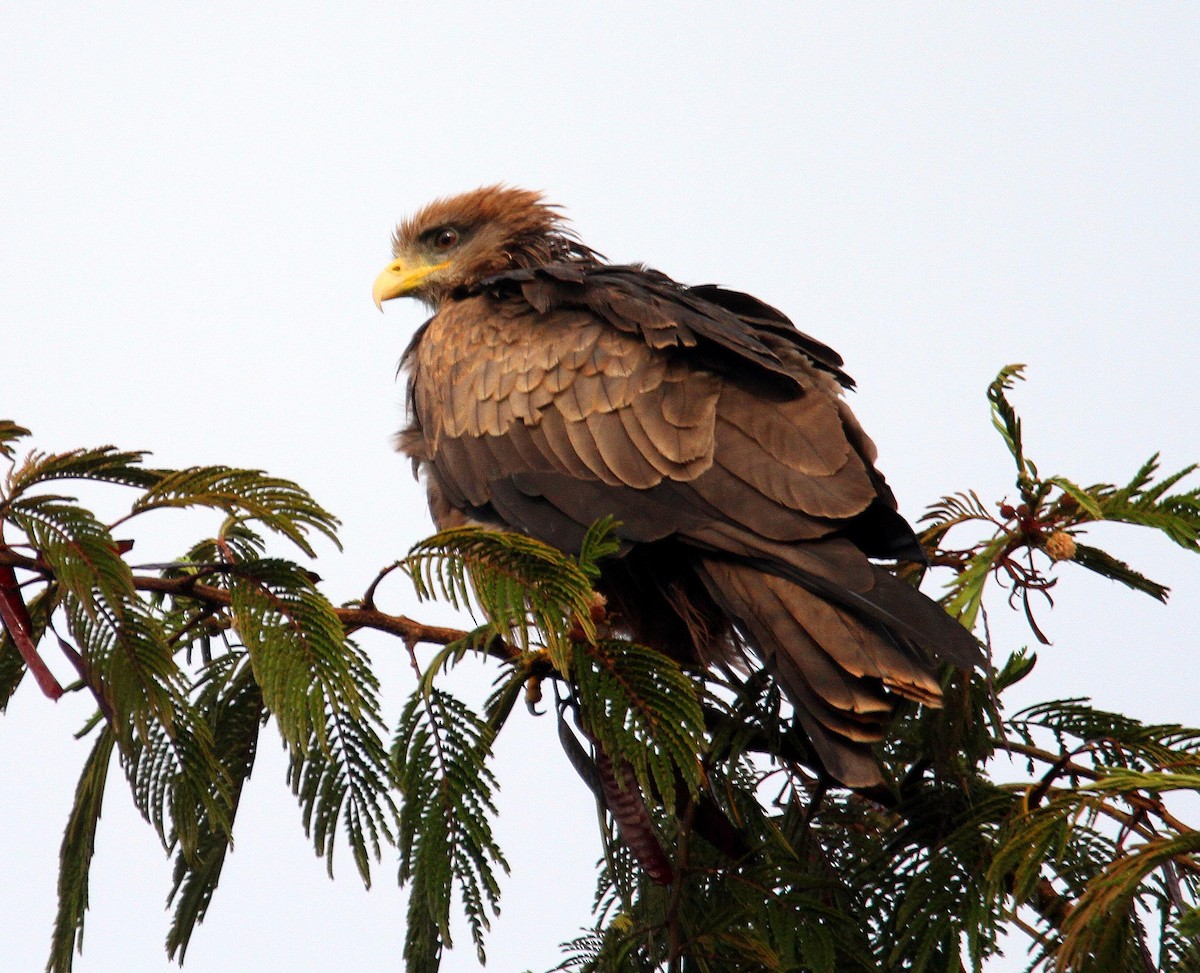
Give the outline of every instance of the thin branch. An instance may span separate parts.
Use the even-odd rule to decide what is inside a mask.
[[[347,633],[365,629],[376,630],[399,637],[407,643],[445,645],[466,637],[469,633],[461,629],[423,624],[404,615],[392,615],[373,608],[343,608],[333,609]],[[192,577],[165,578],[160,576],[133,575],[134,588],[140,591],[154,592],[191,600],[212,608],[228,608],[232,599],[227,589],[203,583]],[[0,565],[34,572],[48,579],[54,576],[44,561],[21,555],[8,548],[0,548]],[[483,649],[490,655],[503,660],[512,660],[520,655],[520,650],[500,640],[492,640]]]
[[[368,587],[361,601],[362,606],[366,609],[372,610],[376,607],[374,599],[379,585],[392,573],[402,567],[403,562],[396,561],[379,571]]]
[[[117,730],[115,714],[111,705],[105,696],[101,687],[92,677],[91,667],[83,657],[74,647],[55,631],[54,633],[59,645],[60,649],[76,669],[81,681],[86,685],[92,694],[103,717],[113,729]]]
[[[1137,809],[1148,811],[1156,816],[1165,824],[1180,834],[1192,834],[1194,830],[1170,814],[1160,800],[1154,799],[1135,793],[1125,793],[1121,798]],[[1019,754],[1054,765],[1060,761],[1061,756],[1034,746],[1001,738],[992,738],[991,743],[999,749]],[[1094,781],[1102,780],[1107,775],[1069,760],[1064,766],[1071,775],[1078,775]]]

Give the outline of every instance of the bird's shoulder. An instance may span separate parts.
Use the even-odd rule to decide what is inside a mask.
[[[784,390],[799,391],[802,386],[792,362],[799,356],[847,389],[854,384],[842,368],[842,358],[830,347],[798,330],[785,314],[749,294],[712,284],[687,286],[658,271],[639,264],[614,265],[595,260],[572,260],[507,270],[460,289],[449,304],[470,303],[473,315],[482,316],[481,299],[495,324],[528,315],[536,316],[542,332],[556,326],[577,326],[581,314],[657,350],[677,350],[700,367],[746,375]]]

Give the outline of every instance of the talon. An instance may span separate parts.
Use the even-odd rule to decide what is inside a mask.
[[[545,710],[540,710],[536,707],[543,699],[542,681],[541,677],[536,676],[532,676],[526,681],[525,692],[525,700],[526,706],[531,715],[538,716],[544,715]]]

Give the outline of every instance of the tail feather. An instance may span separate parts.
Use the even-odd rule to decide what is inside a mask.
[[[916,629],[922,637],[916,642],[933,655],[962,669],[969,670],[981,666],[985,661],[980,644],[971,633],[937,603],[891,573],[874,564],[875,582],[870,594],[872,602],[891,617],[905,619],[910,631]]]
[[[727,562],[705,564],[707,575],[728,598],[732,612],[750,632],[768,662],[774,661],[777,667],[793,669],[815,693],[837,710],[853,714],[888,713],[891,708],[883,692],[870,681],[859,678],[825,651],[826,640],[808,630],[793,598],[797,587],[784,580]]]
[[[930,706],[940,705],[941,692],[929,659],[937,654],[965,667],[978,663],[978,649],[972,637],[937,605],[881,568],[867,564],[873,574],[865,586],[856,570],[854,588],[837,586],[831,570],[816,577],[792,565],[752,556],[745,558],[712,557],[702,560],[699,573],[711,596],[736,622],[743,638],[771,671],[795,707],[796,718],[808,734],[827,771],[845,785],[861,787],[879,783],[882,777],[869,745],[880,740],[894,702],[890,692]]]
[[[878,680],[883,686],[915,701],[936,704],[940,697],[940,686],[919,654],[905,648],[881,627],[867,624],[850,612],[794,583],[774,575],[765,575],[765,584],[776,591],[794,620],[838,667],[855,676]]]
[[[722,523],[688,535],[698,546],[752,567],[765,574],[786,578],[820,598],[848,611],[854,617],[876,623],[888,631],[895,641],[969,670],[985,661],[976,639],[934,601],[872,562],[849,539],[832,537],[824,540],[793,544],[772,541]]]

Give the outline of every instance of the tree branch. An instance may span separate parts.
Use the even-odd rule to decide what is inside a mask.
[[[12,565],[0,561],[0,623],[6,631],[43,693],[52,700],[58,700],[65,691],[37,652],[32,623],[28,609],[22,597]],[[0,548],[0,553],[6,553],[8,548]]]
[[[364,629],[376,630],[396,636],[410,644],[419,643],[445,645],[465,637],[470,633],[460,629],[425,624],[403,615],[392,615],[374,608],[340,608],[333,609],[347,634]],[[231,601],[230,591],[217,586],[203,583],[195,577],[164,578],[160,576],[133,575],[135,590],[165,594],[175,598],[189,599],[214,609],[227,609]],[[54,574],[44,560],[22,555],[8,547],[0,547],[0,567],[17,568],[44,576],[48,581]],[[520,650],[496,638],[483,649],[488,654],[505,661],[513,659],[520,655]]]
[[[1161,801],[1138,794],[1126,793],[1120,797],[1137,809],[1151,813],[1179,834],[1191,834],[1194,830],[1169,813]],[[1000,738],[993,738],[992,742],[997,748],[1022,755],[1054,765],[1062,763],[1062,757],[1053,753],[1034,746]],[[1070,774],[1096,781],[1103,779],[1106,775],[1101,772],[1081,765],[1072,760],[1067,760],[1061,767]]]

